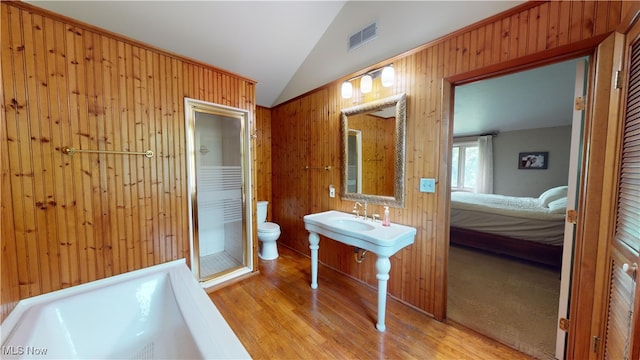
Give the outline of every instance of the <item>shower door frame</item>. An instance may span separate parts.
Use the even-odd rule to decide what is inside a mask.
[[[185,131],[186,145],[188,200],[190,249],[191,261],[191,269],[196,279],[207,287],[213,286],[253,271],[253,248],[251,239],[253,231],[252,226],[252,206],[246,202],[251,199],[251,177],[249,111],[237,108],[185,97]],[[196,132],[195,123],[197,112],[240,120],[241,178],[242,218],[243,258],[244,266],[240,266],[202,278],[200,272],[200,251],[198,227],[197,171],[195,141]]]

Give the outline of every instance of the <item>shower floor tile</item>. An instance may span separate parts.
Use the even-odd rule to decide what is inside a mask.
[[[200,257],[200,277],[204,278],[242,265],[242,263],[230,255],[226,252],[220,252],[213,254],[208,255]]]

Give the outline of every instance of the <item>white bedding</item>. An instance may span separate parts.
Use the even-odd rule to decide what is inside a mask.
[[[564,236],[564,224],[566,204],[562,207],[548,207],[543,205],[543,201],[538,198],[514,197],[492,194],[479,194],[464,192],[452,192],[451,197],[451,213],[450,226],[505,236],[513,238],[533,241],[553,245],[562,245]]]
[[[543,206],[539,198],[519,197],[515,197],[493,194],[483,194],[464,192],[451,192],[451,208],[469,210],[487,213],[519,217],[529,219],[552,220],[563,220],[565,216],[565,212]]]

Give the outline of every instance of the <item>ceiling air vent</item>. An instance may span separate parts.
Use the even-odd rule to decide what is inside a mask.
[[[377,31],[377,24],[374,22],[361,30],[353,34],[349,38],[349,43],[348,50],[352,50],[375,38]]]

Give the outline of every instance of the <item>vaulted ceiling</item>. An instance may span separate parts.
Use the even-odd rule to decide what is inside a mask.
[[[525,1],[265,1],[27,1],[37,6],[205,63],[256,80],[256,104],[266,107],[272,107],[321,86],[441,37],[459,29],[523,3]],[[570,118],[575,63],[566,63],[504,77],[471,84],[456,89],[454,121],[456,135],[496,131],[508,131],[539,126],[566,126]],[[377,26],[376,38],[353,50],[348,50],[348,36],[375,22]]]
[[[443,36],[456,30],[520,4],[525,1],[27,1],[35,5],[125,36],[256,80],[256,101],[259,106],[271,107],[340,78]],[[348,52],[348,36],[374,22],[377,24],[377,38]]]

